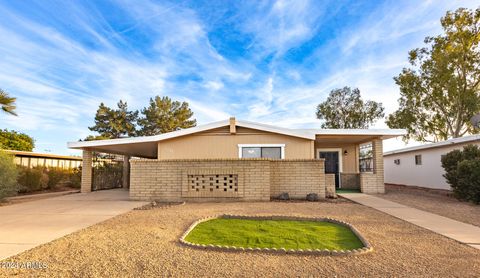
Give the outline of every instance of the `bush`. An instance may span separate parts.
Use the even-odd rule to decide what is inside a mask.
[[[70,187],[76,188],[80,188],[81,186],[81,173],[82,171],[80,166],[79,168],[75,168],[70,170],[68,182]]]
[[[48,176],[48,184],[47,188],[50,189],[54,189],[60,185],[61,185],[67,182],[69,171],[61,168],[48,168],[44,170]]]
[[[17,171],[13,156],[1,151],[0,152],[0,201],[6,197],[12,196],[16,194],[17,190]]]
[[[40,167],[29,168],[25,167],[19,167],[20,173],[18,179],[19,189],[19,193],[28,193],[47,189],[48,187],[49,178],[47,173],[45,173],[44,168]]]
[[[480,147],[473,145],[469,145],[464,147],[462,151],[458,150],[451,151],[442,157],[442,167],[446,170],[444,176],[451,187],[455,197],[462,200],[471,201],[477,204],[480,204]]]
[[[20,186],[19,193],[27,193],[35,191],[45,190],[47,189],[52,190],[61,186],[67,186],[75,188],[80,188],[81,172],[78,168],[72,169],[52,168],[36,167],[29,169],[25,167],[20,167],[20,174],[18,178],[18,183]]]

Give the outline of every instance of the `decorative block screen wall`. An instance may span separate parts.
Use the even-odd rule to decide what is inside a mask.
[[[187,181],[188,183],[188,191],[198,192],[202,191],[211,192],[230,192],[228,193],[238,192],[238,175],[234,174],[228,175],[188,175]]]
[[[182,172],[182,190],[181,195],[182,197],[197,198],[234,198],[242,197],[244,192],[243,181],[243,174],[236,170],[220,168],[216,168],[212,169],[187,169]]]
[[[266,201],[282,192],[289,192],[291,197],[304,199],[308,193],[316,193],[321,197],[325,197],[325,183],[324,164],[323,160],[279,160],[257,159],[193,159],[167,160],[131,159],[130,186],[130,197],[134,200],[186,201],[204,201],[221,200],[244,201]]]

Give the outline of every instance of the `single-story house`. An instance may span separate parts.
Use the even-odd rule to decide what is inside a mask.
[[[92,187],[92,152],[101,152],[125,155],[125,165],[131,167],[125,170],[125,186],[129,188],[131,199],[171,201],[187,200],[194,201],[223,200],[247,201],[258,200],[267,200],[287,191],[292,198],[303,198],[310,193],[316,193],[321,198],[335,193],[335,188],[356,188],[366,193],[384,193],[384,185],[382,140],[404,135],[405,130],[383,129],[289,129],[230,118],[226,120],[154,136],[125,138],[107,140],[72,142],[68,143],[68,148],[83,149],[82,192],[90,192]],[[373,167],[362,171],[359,162],[359,149],[362,144],[370,144],[372,151]]]
[[[445,172],[441,165],[441,157],[451,151],[456,149],[460,149],[469,144],[480,145],[480,135],[472,135],[424,145],[405,148],[384,153],[385,181],[388,184],[414,186],[438,189],[451,190],[450,186],[443,176]]]

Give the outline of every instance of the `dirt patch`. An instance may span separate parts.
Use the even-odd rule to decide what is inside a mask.
[[[480,227],[480,205],[475,205],[471,203],[459,201],[444,191],[417,188],[413,188],[405,186],[390,185],[386,185],[386,194],[378,195],[379,197],[405,205],[440,215],[459,221],[475,225]]]
[[[372,209],[354,203],[292,202],[258,202],[254,203],[189,203],[164,209],[140,210],[125,214],[8,259],[15,262],[38,261],[48,263],[48,269],[36,270],[10,270],[0,269],[0,273],[6,276],[17,274],[50,277],[61,276],[92,277],[140,277],[144,276],[215,277],[284,276],[397,277],[427,276],[432,277],[477,277],[480,272],[480,251]],[[314,217],[329,217],[349,222],[361,232],[374,248],[374,252],[358,256],[321,256],[240,252],[223,252],[193,249],[180,244],[179,239],[186,229],[196,220],[205,216],[224,214],[265,215],[281,214]]]

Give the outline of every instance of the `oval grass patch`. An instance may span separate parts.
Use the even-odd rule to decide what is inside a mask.
[[[371,249],[366,242],[358,237],[358,232],[354,232],[349,224],[331,219],[307,219],[287,217],[284,220],[279,217],[247,217],[224,216],[216,218],[206,219],[197,222],[186,232],[182,238],[182,242],[201,247],[225,247],[233,249],[292,250],[308,250],[331,251],[333,252],[338,251],[343,252],[353,250],[367,251],[366,248]]]

